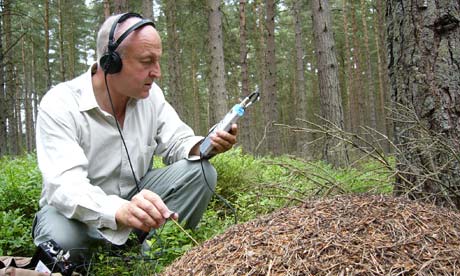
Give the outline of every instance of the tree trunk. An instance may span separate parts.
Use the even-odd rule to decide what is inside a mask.
[[[8,154],[8,146],[7,139],[8,141],[7,128],[7,115],[6,117],[7,107],[5,88],[3,84],[0,87],[0,157],[4,156],[4,155]],[[4,83],[4,78],[5,62],[4,58],[3,39],[4,30],[3,32],[3,26],[0,26],[0,83]],[[4,17],[4,9],[0,14],[0,19],[3,23]]]
[[[128,1],[126,0],[114,0],[113,7],[114,5],[114,12],[115,14],[124,13],[129,11],[128,5]]]
[[[14,141],[11,143],[13,144],[14,152],[17,156],[23,153],[23,136],[22,129],[23,131],[22,118],[21,102],[22,94],[22,90],[20,89],[20,85],[19,81],[18,70],[16,66],[13,70],[14,70],[14,101],[13,99],[14,105],[14,137],[13,135]]]
[[[301,15],[302,7],[302,1],[298,0],[294,0],[293,7],[293,13],[295,33],[295,43],[296,55],[295,62],[296,66],[295,83],[295,88],[296,94],[294,98],[296,105],[296,117],[305,120],[307,119],[307,101],[306,96],[307,96],[305,76],[304,60],[305,52],[303,46],[302,22],[303,22]],[[308,153],[308,143],[311,139],[301,132],[298,132],[295,136],[294,141],[296,145],[297,155],[306,158]]]
[[[36,62],[35,47],[33,47],[34,43],[34,39],[32,37],[31,40],[31,46],[32,44],[31,51],[31,87],[33,102],[33,118],[37,118],[38,108],[39,99],[39,95],[37,87],[37,75],[36,77],[37,72],[36,67],[37,69]],[[35,136],[35,126],[34,128],[34,138]],[[35,139],[34,142],[35,144]]]
[[[265,18],[266,40],[265,56],[266,58],[266,73],[264,83],[264,94],[261,95],[263,104],[269,127],[266,134],[267,140],[267,146],[268,152],[278,156],[282,151],[282,147],[279,136],[273,124],[278,122],[278,102],[276,90],[276,77],[277,79],[276,71],[277,65],[276,67],[275,40],[275,16],[276,4],[274,0],[266,0],[266,14]]]
[[[345,127],[348,131],[352,130],[355,124],[353,122],[355,121],[353,112],[354,104],[353,102],[354,100],[352,96],[355,93],[352,89],[354,72],[353,74],[353,64],[354,60],[351,59],[351,54],[349,38],[349,33],[348,29],[349,25],[348,20],[348,7],[347,0],[342,0],[342,15],[344,35],[344,41],[345,43],[344,48],[345,62],[344,60],[345,71],[345,75],[344,79],[346,83],[344,87],[347,90],[342,92],[342,97],[346,96],[345,97],[344,102],[347,104],[344,107]]]
[[[362,70],[362,55],[360,38],[359,34],[358,23],[356,17],[356,9],[353,3],[350,11],[351,17],[351,22],[353,34],[353,62],[354,68],[353,87],[352,92],[353,94],[352,99],[353,97],[352,111],[354,115],[353,122],[353,127],[352,131],[359,134],[361,131],[361,127],[366,126],[366,96],[364,87],[363,83],[367,81],[363,79]]]
[[[7,120],[7,142],[8,154],[15,154],[19,151],[17,141],[17,124],[15,116],[15,106],[16,108],[15,99],[14,78],[13,54],[11,19],[11,3],[9,0],[5,0],[4,3],[3,25],[4,29],[5,45],[5,57],[6,61],[5,68],[5,77],[4,81],[5,91],[5,98],[6,107],[5,112]]]
[[[153,0],[142,0],[142,7],[143,13],[142,13],[144,17],[149,19],[154,20],[153,9]]]
[[[257,43],[255,43],[256,68],[259,68],[256,73],[258,83],[257,87],[263,100],[265,93],[264,81],[266,77],[266,73],[264,53],[265,45],[265,37],[264,35],[265,31],[263,6],[260,0],[256,0],[253,4],[253,12],[257,17],[256,23],[253,26],[253,33],[256,34]],[[254,116],[250,118],[250,126],[254,133],[253,137],[255,138],[251,145],[251,152],[264,154],[263,153],[267,152],[267,144],[265,141],[265,131],[268,126],[265,113],[263,112],[264,108],[263,104],[258,104],[253,106],[251,111]]]
[[[427,198],[437,203],[460,208],[460,165],[458,157],[460,152],[460,29],[460,2],[448,0],[426,1],[392,0],[387,2],[387,15],[389,66],[389,73],[392,97],[398,112],[398,116],[394,123],[395,142],[399,148],[397,159],[399,173],[396,180],[395,191],[396,195],[407,194],[414,198]]]
[[[210,106],[209,111],[209,116],[211,124],[218,123],[224,116],[228,112],[228,108],[226,98],[227,96],[225,84],[225,76],[224,61],[223,46],[222,23],[222,16],[220,8],[220,0],[208,0],[209,16],[208,20],[209,48],[211,59],[210,69],[211,73],[209,101]]]
[[[343,115],[338,78],[338,66],[335,45],[332,30],[329,5],[327,0],[311,0],[312,10],[313,30],[317,55],[318,73],[320,97],[321,109],[321,114],[326,120],[339,129],[344,129]],[[348,164],[348,159],[346,149],[338,140],[330,137],[325,137],[323,152],[324,159],[336,167],[340,167]]]
[[[64,11],[66,11],[66,18],[68,18],[69,25],[69,29],[67,34],[68,38],[68,48],[67,46],[69,59],[68,61],[67,74],[67,79],[72,79],[76,77],[76,68],[77,62],[75,61],[79,59],[78,55],[77,57],[77,52],[76,45],[78,45],[76,39],[76,28],[77,30],[75,19],[79,17],[72,12],[68,12],[68,8],[64,8]],[[64,5],[64,7],[69,7],[65,5]],[[69,5],[67,2],[63,2],[66,3]]]
[[[201,96],[199,92],[199,88],[197,82],[197,71],[196,67],[197,61],[197,56],[196,49],[192,47],[191,52],[191,66],[190,75],[192,81],[193,101],[193,129],[194,129],[196,133],[205,133],[204,129],[203,131],[200,117],[201,111],[200,109],[202,101],[200,100]]]
[[[33,127],[34,123],[33,121],[31,104],[30,89],[30,83],[31,79],[30,77],[30,72],[25,68],[30,68],[28,62],[30,60],[26,56],[26,51],[25,49],[26,45],[24,36],[21,40],[21,51],[22,65],[23,87],[23,92],[24,98],[23,100],[25,120],[25,144],[27,152],[31,152],[34,147],[34,137],[33,132],[34,134]]]
[[[110,8],[110,1],[108,0],[104,0],[103,3],[104,16],[106,20],[109,16],[110,18],[111,13]]]
[[[44,49],[45,53],[44,57],[45,67],[44,69],[45,73],[46,91],[48,91],[51,87],[51,72],[49,62],[50,39],[49,28],[49,0],[45,0],[45,12],[44,21],[45,45]]]
[[[240,46],[240,56],[239,60],[241,69],[241,98],[246,97],[250,93],[249,89],[248,60],[247,34],[246,17],[246,0],[239,0],[239,32],[240,38],[239,42]],[[240,137],[239,141],[245,149],[251,144],[251,137],[250,120],[252,116],[252,112],[247,112],[250,114],[246,114],[244,119],[239,123],[240,129]]]
[[[392,137],[390,134],[388,124],[389,120],[387,120],[387,111],[385,107],[388,103],[388,76],[388,72],[386,64],[386,54],[384,41],[385,33],[384,13],[382,5],[382,0],[377,0],[376,3],[377,8],[376,13],[374,17],[374,29],[375,33],[374,35],[376,47],[377,59],[378,81],[379,84],[378,89],[378,96],[379,102],[377,110],[380,115],[378,122],[378,128],[380,132],[388,137]],[[383,141],[382,144],[385,154],[390,152],[390,141]]]
[[[182,78],[181,79],[180,50],[179,39],[177,27],[176,23],[178,19],[177,12],[176,1],[167,1],[165,9],[167,28],[168,62],[168,66],[169,80],[168,84],[169,92],[168,98],[176,110],[180,117],[185,119],[189,117],[185,113],[186,110],[183,89],[181,82]]]
[[[367,23],[367,15],[368,13],[367,0],[360,0],[361,19],[363,32],[364,44],[364,48],[365,54],[364,58],[366,62],[366,69],[365,73],[366,79],[366,87],[367,91],[365,92],[368,96],[367,107],[367,116],[369,119],[369,125],[372,129],[377,130],[376,116],[375,85],[374,78],[371,61],[371,54],[368,30]]]
[[[58,35],[59,55],[59,60],[60,78],[61,82],[63,82],[66,80],[65,73],[65,68],[64,47],[64,41],[63,26],[62,5],[61,0],[57,0],[58,8]]]

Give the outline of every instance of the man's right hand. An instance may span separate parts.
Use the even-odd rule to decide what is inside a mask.
[[[149,232],[153,228],[157,229],[165,223],[168,218],[176,220],[178,219],[178,214],[171,211],[168,208],[160,197],[152,191],[144,189],[133,197],[130,201],[122,205],[116,212],[115,216],[117,223],[130,227],[139,229],[145,232]]]

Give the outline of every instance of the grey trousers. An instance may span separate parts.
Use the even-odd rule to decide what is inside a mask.
[[[140,186],[141,189],[148,189],[159,195],[163,200],[170,210],[179,213],[179,222],[185,222],[186,228],[195,228],[199,222],[210,200],[216,185],[217,179],[217,174],[214,168],[207,160],[203,160],[201,166],[200,161],[189,161],[184,159],[166,167],[151,170],[141,179]],[[36,215],[32,231],[35,245],[38,245],[43,242],[53,239],[65,250],[70,250],[72,258],[72,250],[79,254],[88,256],[88,248],[106,243],[102,236],[98,233],[96,229],[81,222],[76,220],[66,218],[57,210],[53,207],[48,205],[43,207]],[[126,199],[129,200],[138,192],[135,187]],[[207,180],[207,184],[204,180],[203,169]]]

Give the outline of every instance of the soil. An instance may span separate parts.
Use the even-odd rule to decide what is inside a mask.
[[[301,206],[281,209],[271,214],[249,222],[231,227],[224,233],[192,249],[167,268],[162,275],[353,275],[460,275],[460,213],[431,205],[402,198],[397,198],[386,196],[362,195],[360,196],[344,196],[311,200]]]

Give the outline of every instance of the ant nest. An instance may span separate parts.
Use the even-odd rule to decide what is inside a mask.
[[[168,267],[161,275],[327,275],[457,275],[460,270],[460,216],[458,212],[411,200],[386,196],[363,195],[359,196],[342,196],[311,200],[301,206],[281,209],[271,214],[243,224],[232,226],[224,233],[215,237],[192,249]]]

